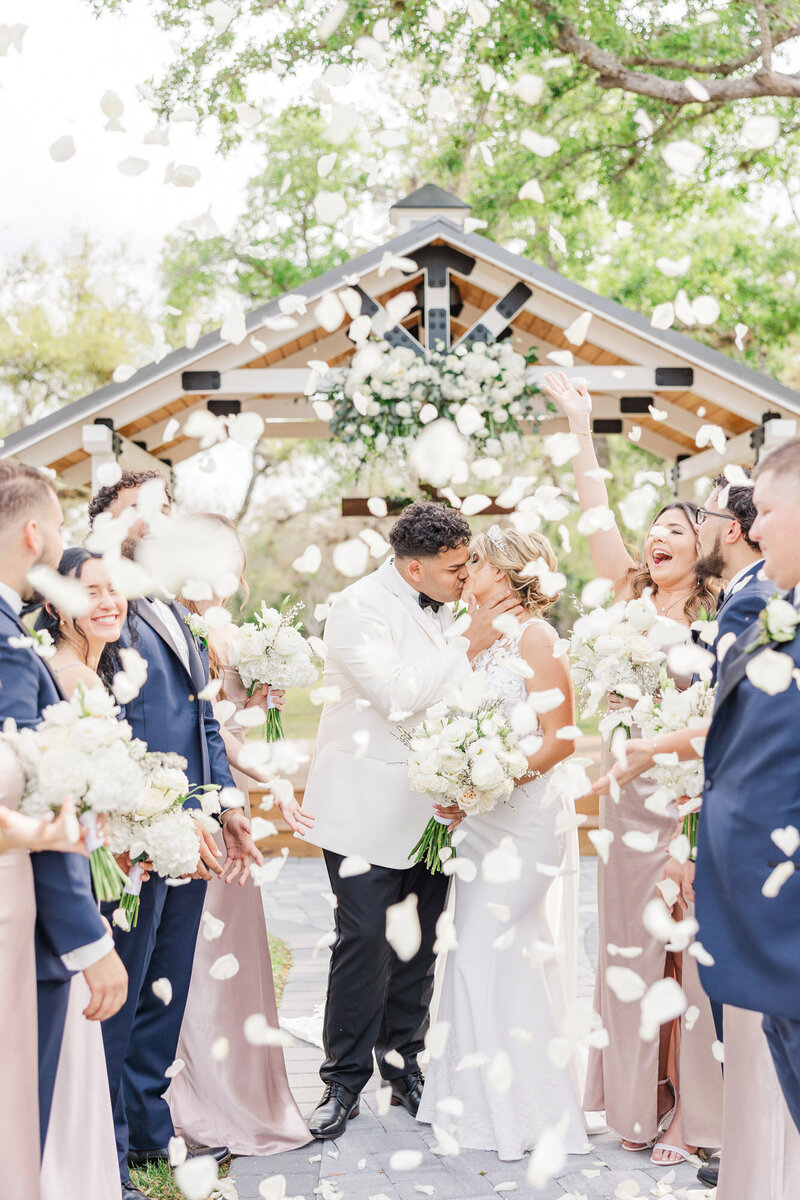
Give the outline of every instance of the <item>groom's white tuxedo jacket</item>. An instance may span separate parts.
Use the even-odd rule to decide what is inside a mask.
[[[324,685],[339,688],[339,699],[324,705],[303,806],[317,821],[305,840],[342,855],[360,855],[373,865],[403,869],[413,865],[407,858],[432,814],[431,798],[411,792],[407,775],[407,750],[396,735],[399,715],[406,728],[420,722],[426,710],[470,677],[466,639],[443,636],[453,619],[449,606],[436,613],[420,608],[416,591],[403,579],[390,558],[372,574],[351,585],[336,597],[328,617],[324,637],[326,651]]]

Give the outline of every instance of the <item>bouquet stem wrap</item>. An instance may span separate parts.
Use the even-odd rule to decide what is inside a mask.
[[[448,827],[449,821],[433,816],[429,821],[420,839],[411,851],[408,857],[416,863],[423,862],[430,873],[434,874],[442,872],[444,859],[448,857],[456,857],[456,851],[452,846],[452,832]],[[441,853],[442,849],[449,849],[451,854],[443,857]]]
[[[127,882],[127,878],[118,865],[109,848],[104,842],[98,827],[98,814],[93,811],[86,811],[78,820],[87,833],[86,843],[88,851],[93,888],[97,899],[102,902],[115,901],[119,899]]]
[[[140,864],[146,857],[143,853],[132,865],[120,901],[119,908],[124,915],[127,929],[135,928],[138,921],[143,872]]]

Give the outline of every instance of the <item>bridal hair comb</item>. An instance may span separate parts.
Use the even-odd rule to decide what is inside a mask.
[[[486,532],[486,536],[498,549],[503,550],[506,548],[506,540],[502,529],[495,523],[490,526]]]

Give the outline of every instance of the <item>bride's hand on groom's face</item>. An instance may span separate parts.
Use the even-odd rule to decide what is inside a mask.
[[[494,626],[494,622],[499,616],[507,614],[521,620],[525,613],[516,594],[509,590],[479,608],[473,594],[468,599],[468,612],[471,619],[470,624],[464,635],[469,640],[470,648],[468,654],[470,660],[493,644],[501,634]]]

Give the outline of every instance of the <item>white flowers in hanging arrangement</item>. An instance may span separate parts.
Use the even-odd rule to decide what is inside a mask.
[[[437,419],[449,419],[482,455],[499,456],[522,436],[522,422],[540,420],[543,404],[534,400],[540,389],[526,378],[526,368],[537,359],[533,350],[523,357],[508,341],[462,345],[450,351],[433,351],[419,356],[412,348],[375,341],[359,348],[350,366],[325,393],[321,391],[311,399],[325,400],[332,406],[331,433],[341,441],[352,445],[361,462],[390,450],[404,452],[424,426]]]

